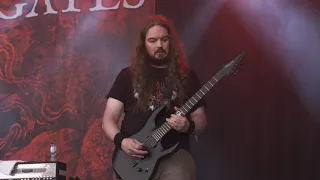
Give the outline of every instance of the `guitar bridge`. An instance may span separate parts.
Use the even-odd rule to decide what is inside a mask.
[[[131,158],[133,157],[128,157],[128,160],[131,166],[133,167],[137,165],[138,164],[138,160]]]

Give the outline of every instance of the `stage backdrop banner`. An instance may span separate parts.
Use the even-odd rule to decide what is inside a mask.
[[[105,96],[119,71],[128,64],[133,50],[133,46],[138,37],[139,25],[147,16],[154,13],[154,0],[26,0],[1,0],[0,5],[0,152],[0,160],[49,161],[50,157],[49,148],[51,142],[56,141],[57,145],[57,160],[67,163],[67,175],[90,180],[101,180],[112,179],[111,159],[114,146],[106,137],[101,128],[101,121],[106,101]]]

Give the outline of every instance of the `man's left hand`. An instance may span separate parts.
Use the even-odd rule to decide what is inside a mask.
[[[172,128],[179,132],[187,132],[189,127],[189,122],[185,116],[181,117],[183,116],[174,115],[176,114],[171,114],[171,117],[166,119],[166,120],[171,128]],[[178,109],[176,106],[175,108],[176,112]]]

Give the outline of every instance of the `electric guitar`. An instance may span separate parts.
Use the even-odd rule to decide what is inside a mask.
[[[144,127],[139,132],[129,137],[137,140],[143,144],[144,148],[149,153],[142,159],[133,157],[128,155],[123,151],[119,147],[115,149],[112,160],[114,170],[119,179],[124,180],[149,180],[153,176],[158,164],[162,157],[164,157],[174,153],[179,143],[176,144],[170,148],[166,149],[162,148],[161,142],[162,138],[172,129],[166,122],[162,124],[158,129],[156,126],[155,119],[166,109],[166,105],[164,104],[159,107],[152,113]],[[237,57],[226,65],[189,99],[179,110],[175,112],[176,115],[183,116],[187,114],[196,103],[206,95],[222,78],[228,75],[235,74],[239,68],[245,53],[241,52]]]

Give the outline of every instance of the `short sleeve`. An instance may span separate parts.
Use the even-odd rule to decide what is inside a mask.
[[[188,98],[190,99],[202,86],[198,77],[196,73],[192,70],[191,70],[189,75],[189,79],[187,84],[187,88],[186,89]],[[205,101],[202,97],[202,99],[200,99],[194,107],[189,111],[190,113],[194,111],[199,107],[203,106],[205,109],[207,106]]]
[[[122,102],[123,103],[125,103],[126,96],[126,92],[125,91],[127,88],[129,78],[126,69],[122,69],[118,75],[117,76],[111,88],[106,97],[108,99],[110,97],[118,100]]]

